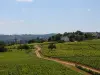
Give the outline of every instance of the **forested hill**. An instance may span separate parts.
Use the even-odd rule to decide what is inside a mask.
[[[56,34],[46,34],[40,35],[28,34],[23,34],[21,35],[0,35],[0,41],[6,41],[4,42],[8,41],[21,40],[28,40],[35,39],[39,37],[40,38],[47,39],[52,36]]]

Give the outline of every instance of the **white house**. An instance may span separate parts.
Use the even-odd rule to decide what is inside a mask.
[[[62,41],[69,42],[70,41],[68,37],[66,36],[62,36],[61,39]]]

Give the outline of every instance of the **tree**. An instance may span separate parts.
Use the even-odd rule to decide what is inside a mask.
[[[0,52],[6,52],[7,50],[8,49],[4,47],[6,46],[0,46]]]
[[[86,40],[90,40],[94,38],[92,34],[90,33],[85,33],[85,35],[84,35]]]
[[[84,35],[84,33],[80,31],[76,31],[75,34],[78,35]]]
[[[55,46],[52,42],[50,45],[49,43],[48,49],[52,49],[50,50],[56,49],[56,44]]]
[[[37,43],[42,43],[46,41],[42,38],[37,37],[37,39],[35,39],[36,44]]]
[[[18,46],[18,49],[23,49],[27,50],[31,48],[27,45],[25,44],[23,45]]]
[[[69,33],[68,37],[69,37],[70,42],[74,42],[75,40],[75,33],[73,32],[74,33]]]
[[[49,38],[48,41],[56,41],[57,42],[61,40],[62,34],[58,33],[60,34],[57,34]]]
[[[7,50],[8,49],[4,46],[6,46],[4,42],[0,41],[0,52],[6,52]]]
[[[29,43],[34,43],[36,41],[33,39],[31,40],[29,40],[28,43],[31,44]]]
[[[6,44],[2,41],[0,41],[0,46],[5,46]]]
[[[52,41],[52,37],[49,37],[48,40],[49,42]]]
[[[64,36],[68,36],[69,33],[66,32],[62,35]]]
[[[61,40],[62,33],[61,35],[60,33],[55,36],[55,41],[57,41]]]
[[[78,41],[88,40],[100,38],[100,37],[99,33],[95,32],[97,33],[87,33],[77,30],[79,31],[73,32],[68,32],[70,33],[65,32],[64,34],[60,34],[60,33],[53,36],[48,39],[48,41],[51,41],[58,42],[59,43],[64,41],[61,41],[61,39],[63,36],[67,36],[71,42]]]
[[[84,39],[84,35],[77,35],[75,38],[76,41],[83,41]]]

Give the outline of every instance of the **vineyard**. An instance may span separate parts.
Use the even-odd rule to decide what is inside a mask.
[[[49,57],[58,58],[66,61],[70,61],[83,64],[89,66],[100,70],[100,40],[93,40],[91,41],[78,42],[66,43],[58,43],[56,44],[57,48],[58,49],[54,49],[53,51],[50,51],[48,48],[48,44],[42,44],[42,54],[45,56]]]
[[[15,47],[11,47],[9,45],[9,49],[10,49],[12,49],[12,51],[9,50],[9,52],[1,53],[0,54],[0,75],[81,75],[81,74],[74,71],[59,64],[55,62],[45,60],[37,58],[34,52],[34,50],[30,50],[33,52],[28,53],[24,50],[20,50],[22,51],[16,49],[16,45],[15,46]],[[14,50],[13,48],[14,48],[15,48]]]

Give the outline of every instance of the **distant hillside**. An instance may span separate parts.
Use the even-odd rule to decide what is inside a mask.
[[[7,42],[8,40],[8,42],[16,40],[23,40],[27,41],[32,39],[36,39],[37,37],[45,39],[47,39],[52,36],[56,34],[48,34],[40,35],[28,34],[23,34],[21,35],[0,35],[0,41],[2,41]]]

